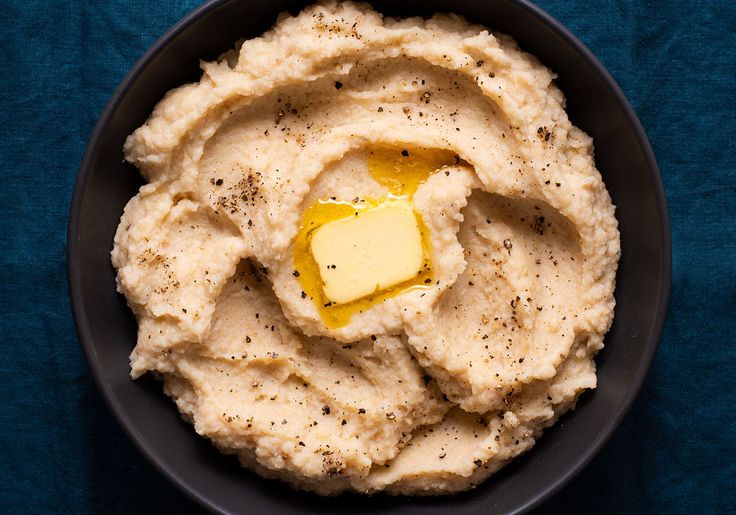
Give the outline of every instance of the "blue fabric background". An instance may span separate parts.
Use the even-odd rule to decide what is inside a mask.
[[[0,299],[2,303],[0,367],[0,504],[2,513],[139,512],[199,510],[153,470],[118,429],[95,389],[77,342],[68,304],[65,271],[65,228],[73,183],[88,136],[101,109],[130,66],[160,34],[199,2],[195,0],[160,1],[138,0],[2,0],[0,96],[0,162],[2,177],[0,196]],[[593,513],[720,513],[736,511],[736,452],[734,424],[736,381],[736,5],[733,1],[639,0],[540,0],[540,5],[567,25],[600,59],[622,86],[646,128],[659,160],[669,202],[673,237],[674,284],[665,332],[654,366],[638,401],[613,439],[583,474],[541,511],[552,513],[563,508]]]

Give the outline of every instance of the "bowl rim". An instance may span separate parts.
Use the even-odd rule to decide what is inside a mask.
[[[102,131],[110,121],[110,116],[130,87],[159,52],[184,30],[201,17],[235,0],[209,0],[189,12],[157,39],[133,65],[114,91],[101,113],[89,138],[74,185],[67,227],[67,281],[72,312],[79,341],[97,387],[114,417],[137,449],[157,471],[191,499],[212,512],[221,512],[219,508],[193,488],[146,443],[118,401],[108,380],[102,375],[81,292],[81,275],[79,267],[79,224],[81,205],[88,177],[92,172],[91,161]],[[510,0],[552,29],[578,52],[604,83],[613,95],[640,143],[655,190],[657,209],[660,214],[660,235],[663,248],[659,292],[653,325],[646,342],[646,351],[630,381],[631,386],[620,411],[605,424],[592,445],[586,449],[568,469],[540,493],[519,507],[518,512],[527,512],[539,506],[569,483],[590,463],[611,437],[631,408],[641,389],[650,369],[660,342],[669,302],[672,280],[671,232],[667,204],[662,180],[653,150],[641,123],[619,85],[588,47],[569,31],[561,22],[529,0]]]

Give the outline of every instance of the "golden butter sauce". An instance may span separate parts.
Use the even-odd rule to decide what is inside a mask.
[[[410,202],[419,186],[432,174],[447,165],[458,163],[458,158],[453,152],[436,149],[408,149],[393,147],[379,147],[368,151],[367,162],[370,176],[389,191],[389,196],[377,199],[362,199],[357,202],[328,199],[319,200],[304,210],[299,230],[293,244],[293,260],[296,276],[303,290],[302,297],[312,299],[323,322],[329,328],[337,328],[347,325],[355,314],[363,312],[372,306],[409,289],[429,287],[433,281],[431,271],[431,249],[428,231],[420,216],[415,212],[421,235],[424,260],[421,269],[416,277],[375,293],[344,304],[333,303],[325,296],[318,266],[312,255],[310,248],[311,233],[325,223],[355,216],[363,211],[377,207],[387,200],[403,199]]]

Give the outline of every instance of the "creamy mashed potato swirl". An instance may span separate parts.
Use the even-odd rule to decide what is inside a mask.
[[[365,4],[327,2],[307,8],[297,16],[282,16],[271,32],[244,42],[215,62],[202,63],[202,79],[169,92],[145,123],[126,140],[125,156],[148,179],[122,215],[112,254],[118,285],[139,321],[138,340],[130,359],[133,379],[151,371],[162,378],[165,390],[197,432],[262,475],[325,495],[347,490],[435,495],[474,487],[514,457],[531,448],[543,429],[572,407],[581,391],[596,387],[594,358],[612,321],[619,238],[613,206],[594,162],[592,139],[570,123],[553,73],[508,38],[449,14],[399,20],[384,18]],[[421,228],[424,264],[417,279],[339,307],[325,301],[303,240],[306,221],[316,206],[331,202],[357,209],[396,198],[411,204]],[[378,176],[382,158],[392,163],[397,185]]]

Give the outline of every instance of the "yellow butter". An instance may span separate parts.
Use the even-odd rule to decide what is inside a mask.
[[[412,204],[403,198],[384,202],[376,207],[355,212],[352,216],[324,224],[314,231],[311,238],[310,250],[317,265],[326,297],[333,303],[347,303],[412,279],[421,273],[425,259],[420,228]]]

